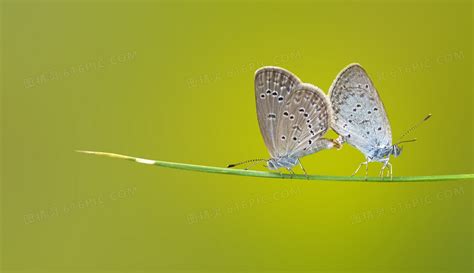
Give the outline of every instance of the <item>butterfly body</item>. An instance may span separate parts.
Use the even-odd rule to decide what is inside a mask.
[[[364,152],[363,152],[365,156],[368,160],[370,162],[384,162],[391,156],[397,157],[401,154],[402,150],[402,148],[397,145],[390,145],[386,146],[380,147],[375,147],[368,149]],[[339,138],[340,143],[346,142],[346,140],[341,141]]]
[[[377,148],[372,151],[367,156],[371,161],[380,162],[382,162],[392,155],[395,157],[399,156],[401,152],[401,148],[396,145],[391,145],[393,146],[387,146],[379,148]]]
[[[275,158],[270,158],[267,162],[267,167],[271,170],[276,170],[280,168],[283,168],[290,169],[297,165],[299,160],[297,157],[293,157],[289,155],[284,156]]]
[[[326,139],[318,139],[310,146],[297,153],[292,154],[274,158],[269,159],[267,165],[270,170],[275,170],[281,168],[291,169],[299,163],[299,159],[307,155],[313,154],[319,151],[326,149],[330,149],[335,147],[338,148],[340,147],[338,143],[332,140]]]

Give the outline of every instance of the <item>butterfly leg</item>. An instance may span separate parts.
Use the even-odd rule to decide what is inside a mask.
[[[358,167],[351,176],[355,176],[358,172],[362,165],[366,165],[366,171],[365,178],[367,178],[368,170],[368,159],[367,161],[360,163]]]
[[[307,180],[309,180],[309,177],[305,169],[299,159],[298,158],[298,162],[305,175]]]
[[[366,166],[365,171],[365,178],[363,179],[367,180],[368,174],[368,159],[365,165]]]
[[[292,179],[294,174],[295,174],[293,170],[291,168],[287,168],[287,169],[290,173],[290,178]]]
[[[388,162],[387,163],[389,170],[390,180],[394,180],[393,179],[392,164]]]
[[[392,164],[389,162],[387,162],[387,166],[388,168],[387,173],[387,177],[390,177],[390,180],[394,180],[393,179]]]
[[[389,159],[387,157],[387,160],[385,160],[381,169],[380,174],[379,174],[382,179],[385,177],[384,172],[384,171],[387,167],[387,177],[390,177],[390,180],[392,180],[392,165],[393,164],[389,163]]]

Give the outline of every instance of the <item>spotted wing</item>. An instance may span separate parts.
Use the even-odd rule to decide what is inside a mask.
[[[257,110],[257,114],[260,130],[267,148],[272,157],[277,157],[282,154],[285,148],[284,145],[277,133],[278,124],[282,118],[283,107],[285,104],[289,95],[295,87],[299,85],[302,82],[293,74],[283,68],[268,66],[257,69],[255,76],[255,94]]]
[[[351,64],[339,73],[329,90],[329,96],[333,112],[333,117],[331,121],[331,127],[349,143],[357,148],[367,156],[373,149],[391,145],[392,139],[390,124],[380,97],[371,80],[365,70],[358,64]]]
[[[319,139],[325,134],[330,126],[331,109],[329,101],[323,92],[318,88],[310,84],[304,83],[298,86],[289,95],[282,112],[278,118],[277,136],[281,147],[280,155],[298,155],[305,154],[304,150],[308,149]]]

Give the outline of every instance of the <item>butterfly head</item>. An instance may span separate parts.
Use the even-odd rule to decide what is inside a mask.
[[[267,162],[267,165],[268,169],[273,170],[275,170],[279,168],[277,162],[272,158],[273,159],[269,159]]]
[[[403,147],[400,146],[396,144],[392,146],[391,154],[395,157],[397,157],[402,153]]]
[[[409,140],[401,141],[392,145],[391,148],[390,155],[391,153],[394,157],[398,157],[402,152],[403,148],[404,147],[399,144],[406,143],[414,142],[418,139],[415,139],[417,138]]]

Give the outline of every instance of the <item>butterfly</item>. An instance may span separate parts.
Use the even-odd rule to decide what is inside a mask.
[[[334,147],[339,147],[339,143],[329,139],[322,138],[329,128],[332,111],[329,101],[325,94],[316,86],[302,82],[299,78],[289,71],[279,67],[266,66],[257,70],[255,74],[255,96],[258,120],[260,131],[270,155],[270,159],[256,159],[228,165],[232,167],[251,162],[259,162],[266,161],[268,169],[273,170],[284,168],[293,173],[292,168],[299,164],[305,174],[307,174],[299,159],[325,149],[330,149]]]
[[[329,96],[333,112],[333,116],[331,120],[331,128],[340,135],[337,141],[342,145],[345,141],[362,152],[367,159],[359,165],[353,175],[357,173],[363,164],[366,166],[366,173],[365,177],[367,177],[368,167],[368,162],[382,162],[383,165],[379,175],[383,177],[384,171],[387,167],[391,179],[392,177],[392,164],[388,162],[391,155],[395,157],[399,156],[402,151],[401,143],[415,141],[416,139],[398,142],[392,145],[392,135],[390,123],[381,99],[373,83],[365,70],[358,64],[350,64],[339,73],[329,89]],[[406,133],[402,135],[401,139],[429,118],[432,116],[428,114],[421,122],[409,129]]]

